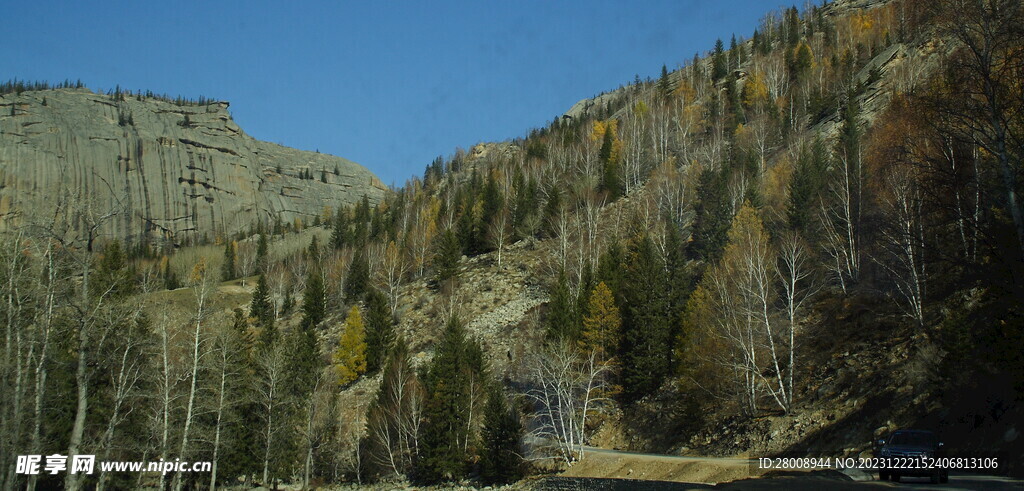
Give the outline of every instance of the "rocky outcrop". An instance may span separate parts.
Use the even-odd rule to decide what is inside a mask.
[[[352,204],[366,196],[374,203],[382,199],[386,190],[377,177],[367,169],[343,158],[299,150],[257,140],[244,133],[232,119],[226,102],[178,105],[172,102],[129,95],[113,97],[81,89],[58,89],[0,96],[0,231],[21,225],[65,223],[73,228],[84,229],[87,223],[98,222],[94,236],[115,237],[132,242],[145,238],[175,244],[246,230],[255,223],[292,222],[297,218],[309,223],[326,208]]]

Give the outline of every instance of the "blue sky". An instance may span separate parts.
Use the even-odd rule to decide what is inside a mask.
[[[672,68],[711,48],[719,36],[727,43],[731,33],[748,37],[764,13],[781,4],[751,0],[659,1],[403,1],[210,1],[12,2],[4,7],[5,22],[0,32],[0,79],[50,80],[81,79],[93,90],[120,86],[194,98],[201,95],[230,101],[233,118],[253,137],[303,149],[335,154],[366,165],[387,183],[401,185],[409,177],[420,174],[433,157],[483,141],[497,141],[524,135],[531,128],[545,125],[577,101],[631,81],[635,75],[657,77],[663,63]]]

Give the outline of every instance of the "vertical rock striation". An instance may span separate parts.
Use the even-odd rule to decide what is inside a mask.
[[[186,105],[129,95],[113,97],[81,89],[58,89],[0,96],[0,231],[21,225],[68,226],[79,231],[79,238],[88,236],[87,225],[104,216],[92,237],[118,238],[131,242],[150,240],[173,244],[189,243],[202,237],[229,234],[247,229],[256,223],[291,222],[297,218],[307,223],[326,209],[354,203],[366,195],[373,204],[381,200],[387,190],[373,173],[358,164],[339,157],[293,149],[255,139],[244,133],[229,115],[227,102]]]

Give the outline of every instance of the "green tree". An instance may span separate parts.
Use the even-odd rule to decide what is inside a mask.
[[[726,76],[728,72],[728,69],[725,57],[724,48],[724,44],[721,39],[717,39],[712,56],[712,80],[718,80]]]
[[[435,253],[433,262],[436,282],[442,284],[458,276],[458,267],[462,252],[462,247],[452,230],[448,229],[439,236],[435,243]]]
[[[369,282],[369,265],[365,253],[359,252],[354,255],[352,262],[345,280],[343,291],[346,299],[350,302],[356,302],[362,299],[367,289]]]
[[[95,273],[90,277],[90,294],[97,298],[104,297],[120,298],[133,292],[131,281],[133,275],[128,265],[126,257],[118,240],[114,240],[105,247],[102,256],[97,265]]]
[[[558,278],[552,290],[548,307],[546,320],[548,339],[555,340],[563,338],[570,340],[579,338],[575,328],[577,323],[575,317],[574,300],[569,290],[567,277],[563,269],[559,274]]]
[[[838,152],[850,162],[860,162],[860,142],[862,134],[861,125],[861,109],[855,92],[852,91],[847,94],[846,102],[843,107],[842,112],[842,121],[840,129]]]
[[[700,173],[697,191],[697,202],[695,206],[694,242],[692,250],[697,257],[707,262],[711,262],[719,257],[727,239],[727,234],[731,221],[731,212],[726,185],[726,175],[724,170],[719,172],[709,169],[705,169]]]
[[[163,261],[164,266],[163,270],[164,286],[167,290],[174,290],[181,287],[181,283],[171,265],[169,260],[165,257]]]
[[[386,296],[378,290],[371,288],[366,297],[368,313],[366,321],[367,333],[366,337],[367,345],[366,355],[367,365],[367,371],[371,373],[376,372],[383,364],[385,356],[389,351],[395,340],[394,319],[391,313]]]
[[[668,284],[666,292],[668,303],[670,326],[679,326],[686,303],[693,287],[693,281],[686,257],[686,244],[678,228],[671,224],[667,227],[666,248],[666,272]]]
[[[562,212],[562,204],[561,193],[557,186],[551,185],[548,192],[548,198],[545,204],[543,220],[544,232],[547,237],[553,237],[557,235],[555,228],[558,215]]]
[[[448,322],[440,340],[435,349],[435,355],[428,368],[425,379],[426,399],[423,410],[420,441],[420,457],[417,463],[417,478],[423,482],[432,483],[455,480],[465,477],[467,469],[467,454],[465,445],[469,436],[469,410],[471,395],[469,380],[471,367],[464,328],[457,317],[452,317]]]
[[[274,324],[275,313],[270,300],[269,291],[265,277],[262,273],[258,278],[256,287],[253,293],[250,308],[250,317],[256,318],[259,325],[265,328]]]
[[[796,7],[791,7],[784,12],[784,23],[783,27],[786,33],[787,44],[791,47],[796,45],[800,39],[800,28],[801,30],[799,13]]]
[[[669,77],[669,73],[667,67],[664,63],[661,69],[661,73],[658,84],[660,96],[665,100],[668,100],[671,95],[671,85]]]
[[[736,38],[735,34],[733,34],[730,43],[729,53],[730,69],[737,69],[739,66],[739,49]]]
[[[483,193],[483,203],[481,221],[484,226],[489,225],[496,218],[503,208],[505,199],[498,186],[496,177],[493,172],[489,174]]]
[[[797,47],[793,49],[790,58],[790,73],[792,80],[799,82],[803,80],[813,64],[813,56],[809,46],[805,43],[800,43]]]
[[[488,393],[488,401],[484,411],[484,422],[482,430],[483,451],[480,460],[480,477],[485,484],[505,484],[515,482],[523,477],[523,460],[520,447],[523,434],[523,427],[515,410],[510,409],[506,396],[499,383],[491,383]]]
[[[221,277],[222,281],[229,281],[237,278],[236,265],[236,252],[234,244],[230,239],[225,239],[224,261],[221,268]]]
[[[331,239],[331,244],[334,249],[340,249],[348,245],[349,239],[349,223],[347,211],[343,208],[340,207],[335,217]]]
[[[326,314],[326,293],[325,288],[321,274],[318,268],[312,268],[309,272],[307,277],[306,286],[303,296],[303,303],[302,307],[303,315],[301,326],[306,330],[314,330],[324,318]]]
[[[351,244],[356,247],[361,248],[365,246],[370,234],[371,215],[368,197],[365,194],[362,199],[355,208],[353,219],[354,224]]]
[[[816,138],[809,152],[805,150],[800,152],[788,189],[789,193],[787,215],[788,223],[791,228],[803,232],[809,232],[815,207],[818,203],[821,188],[824,184],[823,179],[827,166],[828,155],[821,138]]]
[[[666,296],[667,282],[664,265],[649,237],[643,236],[633,240],[627,254],[626,281],[626,315],[624,321],[624,339],[623,376],[624,394],[628,400],[636,400],[657,390],[665,378],[672,370],[671,358],[672,330],[668,312],[668,304]]]
[[[256,255],[256,263],[257,267],[261,272],[265,270],[267,261],[269,247],[265,233],[260,232],[258,237]]]
[[[320,249],[318,238],[316,234],[313,234],[311,238],[310,243],[305,253],[306,257],[313,261],[317,261],[320,256],[321,247]]]
[[[621,196],[622,191],[621,174],[618,160],[615,154],[615,137],[613,125],[608,125],[604,133],[601,147],[599,151],[599,158],[602,163],[603,167],[601,183],[601,190],[608,192],[611,200]]]

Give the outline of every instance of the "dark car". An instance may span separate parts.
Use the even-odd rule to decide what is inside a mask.
[[[935,458],[944,456],[943,445],[933,432],[925,430],[902,429],[893,432],[887,439],[879,440],[878,444],[880,448],[876,451],[875,455],[891,463],[894,458],[900,468],[884,468],[879,470],[879,480],[891,480],[897,483],[902,476],[927,477],[931,478],[932,483],[943,483],[948,482],[948,469],[916,467],[909,461],[900,461],[901,457],[911,459],[920,457]]]

